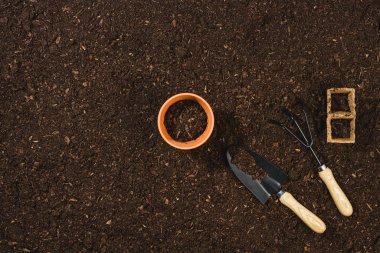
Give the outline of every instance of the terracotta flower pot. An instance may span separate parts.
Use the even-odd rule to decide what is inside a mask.
[[[170,145],[176,148],[184,150],[188,150],[196,148],[202,145],[208,140],[212,133],[214,126],[214,115],[211,106],[201,97],[195,94],[191,93],[182,93],[173,96],[166,101],[161,108],[158,115],[158,128],[161,135],[164,140]],[[207,118],[207,124],[206,128],[202,134],[196,139],[184,142],[177,141],[172,138],[167,131],[165,124],[165,116],[170,106],[175,103],[184,100],[192,100],[197,102],[202,107],[206,114]]]

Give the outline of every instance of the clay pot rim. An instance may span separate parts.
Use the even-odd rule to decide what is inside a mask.
[[[214,126],[214,115],[211,106],[200,96],[193,93],[180,93],[169,98],[162,106],[159,112],[158,117],[158,128],[161,135],[164,140],[170,145],[178,149],[184,150],[188,150],[196,148],[202,145],[208,140],[212,133]],[[206,114],[207,118],[207,125],[203,133],[197,138],[186,142],[182,142],[174,140],[168,133],[165,124],[165,116],[170,106],[180,101],[184,101],[185,100],[190,100],[195,101],[202,107]]]

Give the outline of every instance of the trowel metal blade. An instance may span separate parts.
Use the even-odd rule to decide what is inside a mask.
[[[269,176],[265,176],[262,180],[261,182],[264,188],[271,194],[276,194],[281,191],[281,184],[277,181],[271,177]]]
[[[285,183],[286,182],[288,177],[286,173],[278,167],[270,162],[266,159],[258,154],[250,150],[246,149],[245,149],[255,160],[258,167],[259,167],[265,171],[275,180],[281,184]]]
[[[245,186],[259,201],[263,204],[267,202],[271,195],[260,182],[261,181],[252,178],[252,177],[241,170],[234,164],[232,162],[232,158],[229,152],[227,150],[227,160],[230,167],[233,172],[236,176]]]

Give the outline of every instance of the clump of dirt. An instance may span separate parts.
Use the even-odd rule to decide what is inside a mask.
[[[184,101],[180,101],[176,103],[171,106],[166,114],[165,119],[165,124],[168,132],[175,140],[184,142],[196,139],[203,133],[207,125],[207,117],[205,112],[201,106],[195,101],[189,100]]]

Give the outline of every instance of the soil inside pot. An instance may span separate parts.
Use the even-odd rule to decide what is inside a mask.
[[[165,124],[168,132],[175,140],[183,142],[189,141],[193,140],[197,138],[203,133],[206,128],[207,124],[207,117],[205,112],[201,106],[195,101],[189,100],[181,101],[176,103],[171,106],[166,114],[165,119]]]

